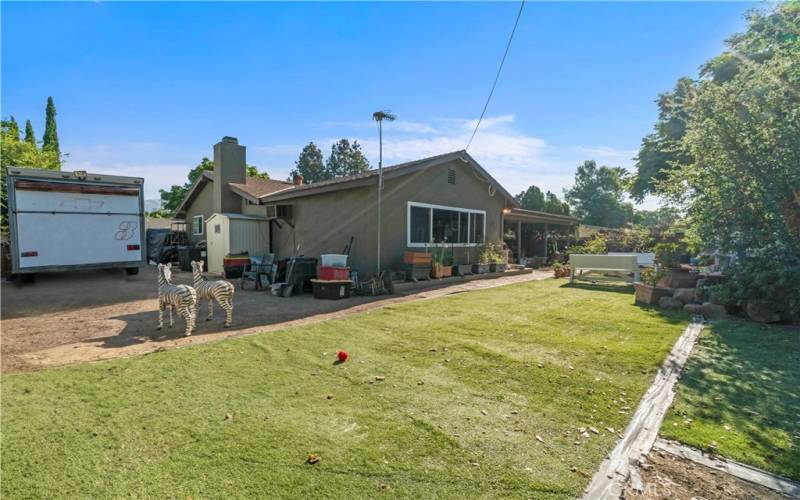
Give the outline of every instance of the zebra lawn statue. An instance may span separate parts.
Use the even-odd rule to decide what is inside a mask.
[[[208,312],[206,320],[210,322],[213,318],[213,301],[215,300],[226,313],[226,317],[223,327],[230,327],[232,323],[234,286],[232,283],[223,280],[215,281],[209,281],[202,275],[203,269],[203,261],[192,261],[191,264],[193,272],[193,284],[196,291],[198,300],[197,305],[197,315],[199,315],[200,299],[208,299]]]
[[[171,283],[171,264],[158,264],[158,287],[159,313],[158,328],[160,331],[163,327],[163,312],[166,307],[169,313],[169,327],[174,326],[173,317],[173,307],[179,315],[184,318],[186,325],[185,335],[190,336],[195,325],[195,310],[197,302],[197,293],[191,286]]]

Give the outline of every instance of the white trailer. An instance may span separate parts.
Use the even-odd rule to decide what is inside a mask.
[[[12,274],[31,282],[35,273],[96,268],[124,268],[128,274],[136,274],[145,257],[143,179],[138,178],[92,174],[81,171],[70,172],[10,167],[7,171],[8,183],[8,218],[9,224]]]

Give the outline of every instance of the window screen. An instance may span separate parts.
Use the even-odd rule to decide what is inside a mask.
[[[460,212],[452,210],[438,209],[433,209],[433,242],[438,243],[442,243],[446,242],[450,243],[457,242],[459,217]]]
[[[196,235],[202,235],[203,233],[203,217],[204,216],[200,215],[198,216],[194,216],[193,219],[193,234]]]
[[[470,213],[470,243],[482,244],[484,241],[484,214],[478,213]]]
[[[430,243],[430,208],[423,207],[411,206],[410,211],[410,233],[409,238],[411,243]]]

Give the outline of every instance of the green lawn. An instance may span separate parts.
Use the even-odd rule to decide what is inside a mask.
[[[745,321],[727,321],[709,325],[702,333],[679,384],[676,400],[662,427],[661,435],[800,481],[800,328],[796,326],[763,325]]]
[[[2,377],[2,498],[37,497],[326,497],[369,498],[377,496],[574,498],[580,494],[630,418],[659,365],[687,323],[687,317],[634,306],[630,287],[567,287],[562,279],[507,286],[389,307],[335,321],[138,357]],[[351,360],[337,365],[332,362],[337,349],[349,350]],[[315,466],[304,463],[310,451],[322,459]],[[600,432],[581,436],[577,429],[590,426]]]

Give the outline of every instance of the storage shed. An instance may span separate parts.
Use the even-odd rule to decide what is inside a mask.
[[[269,252],[269,223],[267,219],[262,217],[231,213],[214,213],[206,220],[208,261],[208,271],[214,273],[223,273],[223,257],[230,255],[240,255],[246,253],[250,255],[262,255]]]

